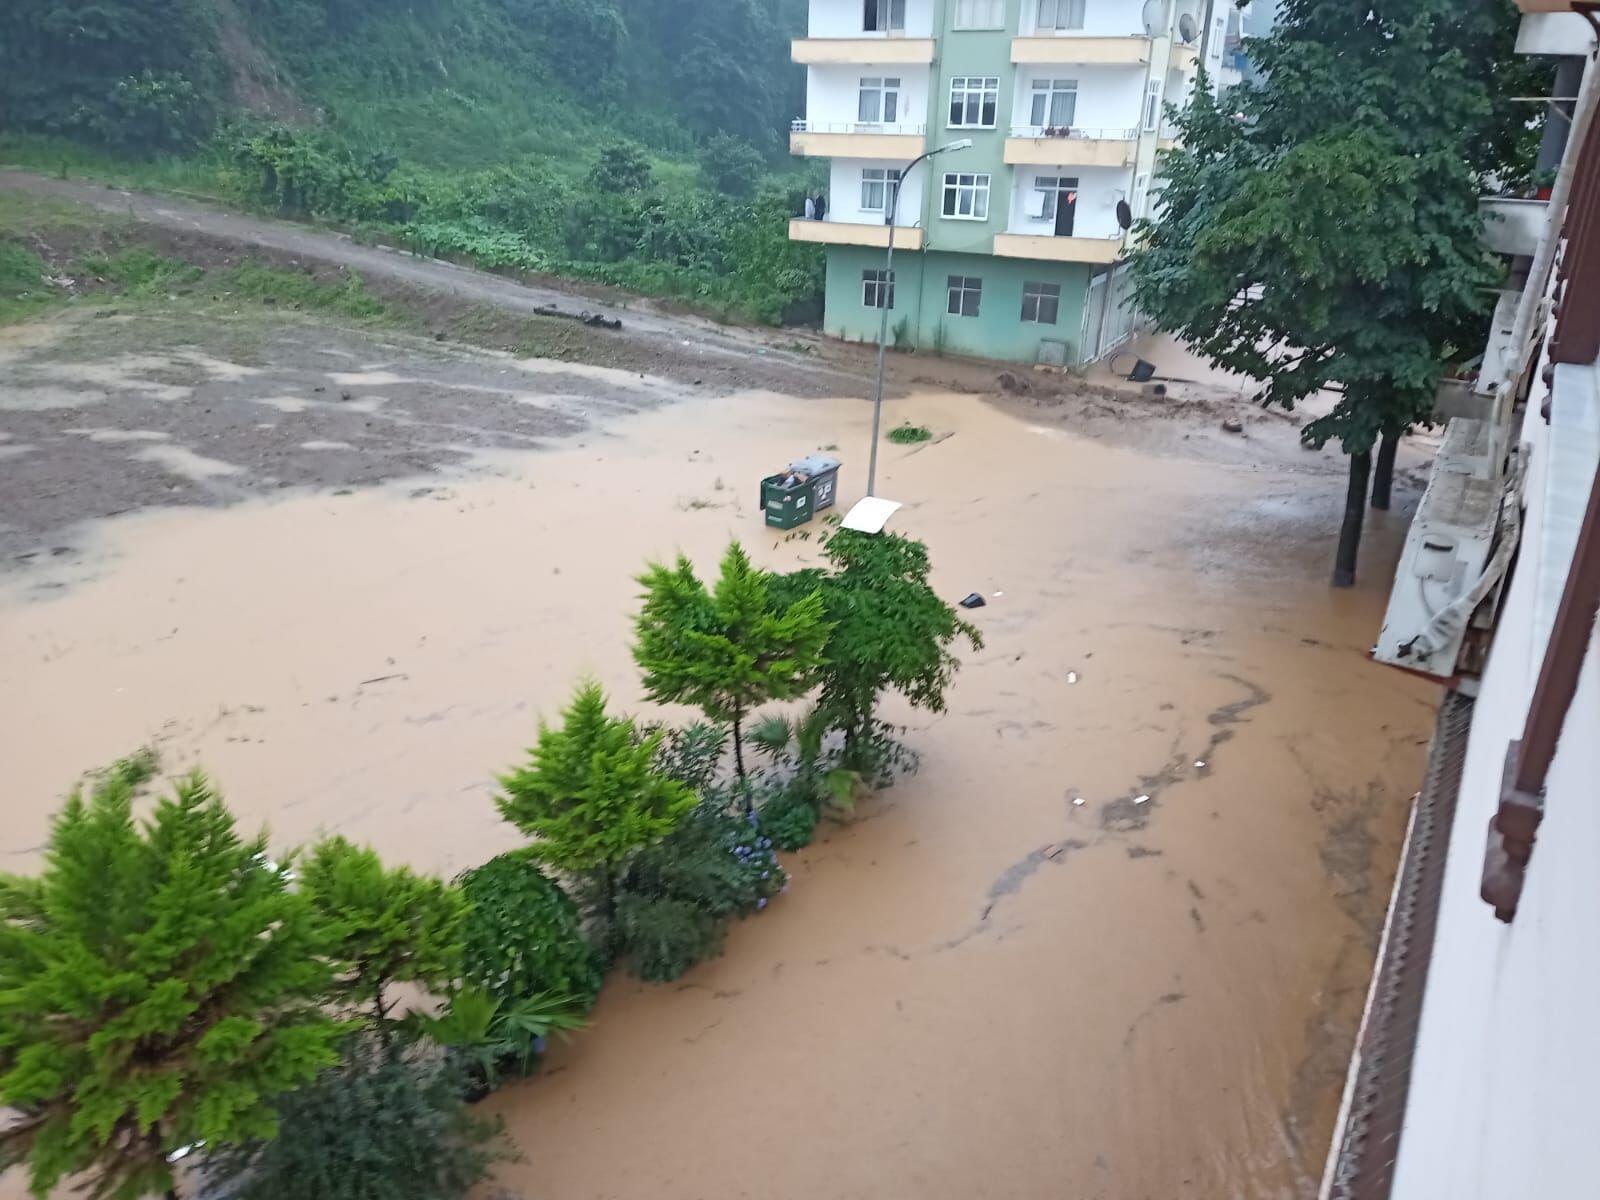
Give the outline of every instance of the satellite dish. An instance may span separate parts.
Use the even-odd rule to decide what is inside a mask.
[[[1129,231],[1133,222],[1133,215],[1130,204],[1125,200],[1118,200],[1116,206],[1116,218],[1119,225],[1124,231]]]
[[[1193,13],[1185,12],[1178,17],[1178,32],[1180,40],[1186,44],[1191,44],[1196,40],[1198,33],[1197,21]]]
[[[1153,38],[1164,35],[1170,23],[1170,0],[1147,0],[1143,8],[1143,23],[1146,36]]]

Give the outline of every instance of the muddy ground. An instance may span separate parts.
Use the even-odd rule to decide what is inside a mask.
[[[1415,490],[1403,480],[1396,512],[1373,516],[1358,589],[1334,594],[1324,584],[1344,486],[1338,457],[1299,450],[1292,422],[1251,411],[1237,385],[1172,358],[1169,398],[1029,373],[1008,393],[992,365],[899,359],[886,421],[927,424],[932,442],[883,448],[880,491],[907,502],[893,527],[928,541],[943,594],[985,593],[983,652],[969,654],[941,717],[898,708],[923,768],[790,860],[792,891],[732,934],[725,955],[664,988],[613,978],[587,1031],[554,1051],[543,1074],[491,1101],[526,1158],[502,1169],[493,1190],[533,1200],[857,1197],[1297,1200],[1314,1194],[1431,713],[1431,691],[1366,662]],[[94,295],[45,321],[0,332],[0,546],[0,728],[12,799],[0,824],[0,870],[31,870],[56,803],[80,771],[148,742],[172,772],[204,764],[248,827],[266,822],[282,848],[335,829],[423,869],[452,874],[518,842],[493,809],[494,783],[584,674],[601,680],[622,709],[646,711],[628,648],[638,569],[681,550],[708,569],[731,536],[776,570],[815,562],[814,542],[763,528],[753,483],[791,455],[831,446],[844,458],[841,504],[860,497],[870,412],[856,349],[786,349],[761,333],[704,331],[741,342],[753,384],[697,372],[695,331],[639,335],[657,369],[544,358],[197,297],[125,305]]]

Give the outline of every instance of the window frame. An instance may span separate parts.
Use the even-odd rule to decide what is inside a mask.
[[[906,0],[864,0],[863,9],[863,33],[903,33],[905,29]]]
[[[1024,281],[1022,297],[1021,322],[1054,326],[1059,325],[1062,288],[1060,284]],[[1046,321],[1043,316],[1046,302],[1049,306],[1050,318]],[[1033,315],[1029,315],[1031,300]]]
[[[1078,79],[1047,78],[1034,80],[1030,86],[1029,99],[1029,126],[1036,128],[1071,128],[1076,122],[1076,108],[1080,90]],[[1050,119],[1056,95],[1070,95],[1070,115],[1066,122],[1057,122]],[[1042,116],[1042,120],[1032,119],[1036,116]]]
[[[992,174],[985,172],[946,172],[943,178],[941,213],[944,219],[979,221],[987,221],[989,217],[992,185]],[[963,191],[969,193],[969,207],[966,213],[961,212],[961,198]]]
[[[901,170],[897,168],[871,167],[861,168],[862,182],[860,211],[885,214],[890,210],[892,197],[891,189],[897,192],[901,179]],[[880,202],[874,207],[868,200],[868,191],[869,187],[876,187],[880,193]],[[868,173],[873,173],[878,177],[870,178]]]
[[[946,315],[964,317],[980,318],[981,313],[982,289],[982,278],[977,276],[951,275],[947,277],[947,302]]]
[[[1061,175],[1051,176],[1034,175],[1031,189],[1043,193],[1046,199],[1039,219],[1054,223],[1057,217],[1061,191],[1077,193],[1081,192],[1081,178]]]
[[[902,77],[877,76],[873,77],[860,77],[858,83],[858,108],[857,125],[893,125],[899,122]],[[874,97],[876,117],[862,116],[868,96]],[[892,117],[888,111],[892,97],[894,112]]]
[[[1035,9],[1035,31],[1047,30],[1052,32],[1081,31],[1086,27],[1086,0],[1039,0]],[[1047,23],[1045,16],[1048,7],[1052,15]]]
[[[1163,85],[1160,80],[1152,79],[1147,81],[1143,119],[1143,131],[1148,133],[1157,131],[1160,125],[1163,108],[1162,99]]]
[[[865,308],[894,310],[895,304],[896,271],[880,268],[869,268],[862,271],[862,304]],[[880,303],[886,297],[887,304]]]
[[[984,30],[997,30],[1006,28],[1006,0],[954,0],[951,27],[955,31]],[[964,10],[969,15],[963,15]]]
[[[999,76],[969,76],[951,76],[946,114],[948,129],[993,129],[997,127],[999,102]],[[968,111],[976,97],[977,122],[967,122]],[[954,119],[958,110],[961,120]]]

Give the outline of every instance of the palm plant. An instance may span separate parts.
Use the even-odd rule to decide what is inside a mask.
[[[537,993],[518,1000],[503,1000],[486,989],[465,985],[450,992],[442,1013],[435,1015],[412,1011],[404,1025],[411,1037],[427,1037],[460,1062],[475,1085],[474,1090],[480,1097],[498,1086],[502,1070],[521,1075],[530,1074],[550,1035],[578,1030],[586,1026],[579,1003],[569,998]]]
[[[865,782],[860,772],[838,765],[838,754],[826,745],[829,723],[821,707],[814,707],[792,720],[781,715],[764,716],[750,731],[749,740],[759,753],[770,759],[778,770],[787,774],[788,791],[811,805],[818,812],[830,809],[852,814],[856,797]]]

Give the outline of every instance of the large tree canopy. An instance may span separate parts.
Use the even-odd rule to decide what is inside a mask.
[[[1478,200],[1498,126],[1481,39],[1515,16],[1506,0],[1285,0],[1280,28],[1251,46],[1265,79],[1229,92],[1227,113],[1202,93],[1178,120],[1184,149],[1166,156],[1159,214],[1133,256],[1137,302],[1143,310],[1216,364],[1261,380],[1260,400],[1290,409],[1326,388],[1338,396],[1333,410],[1304,426],[1303,438],[1315,447],[1337,439],[1363,477],[1373,445],[1427,419],[1442,366],[1480,340],[1498,270],[1482,247]],[[1351,581],[1359,522],[1347,532],[1336,583]]]

